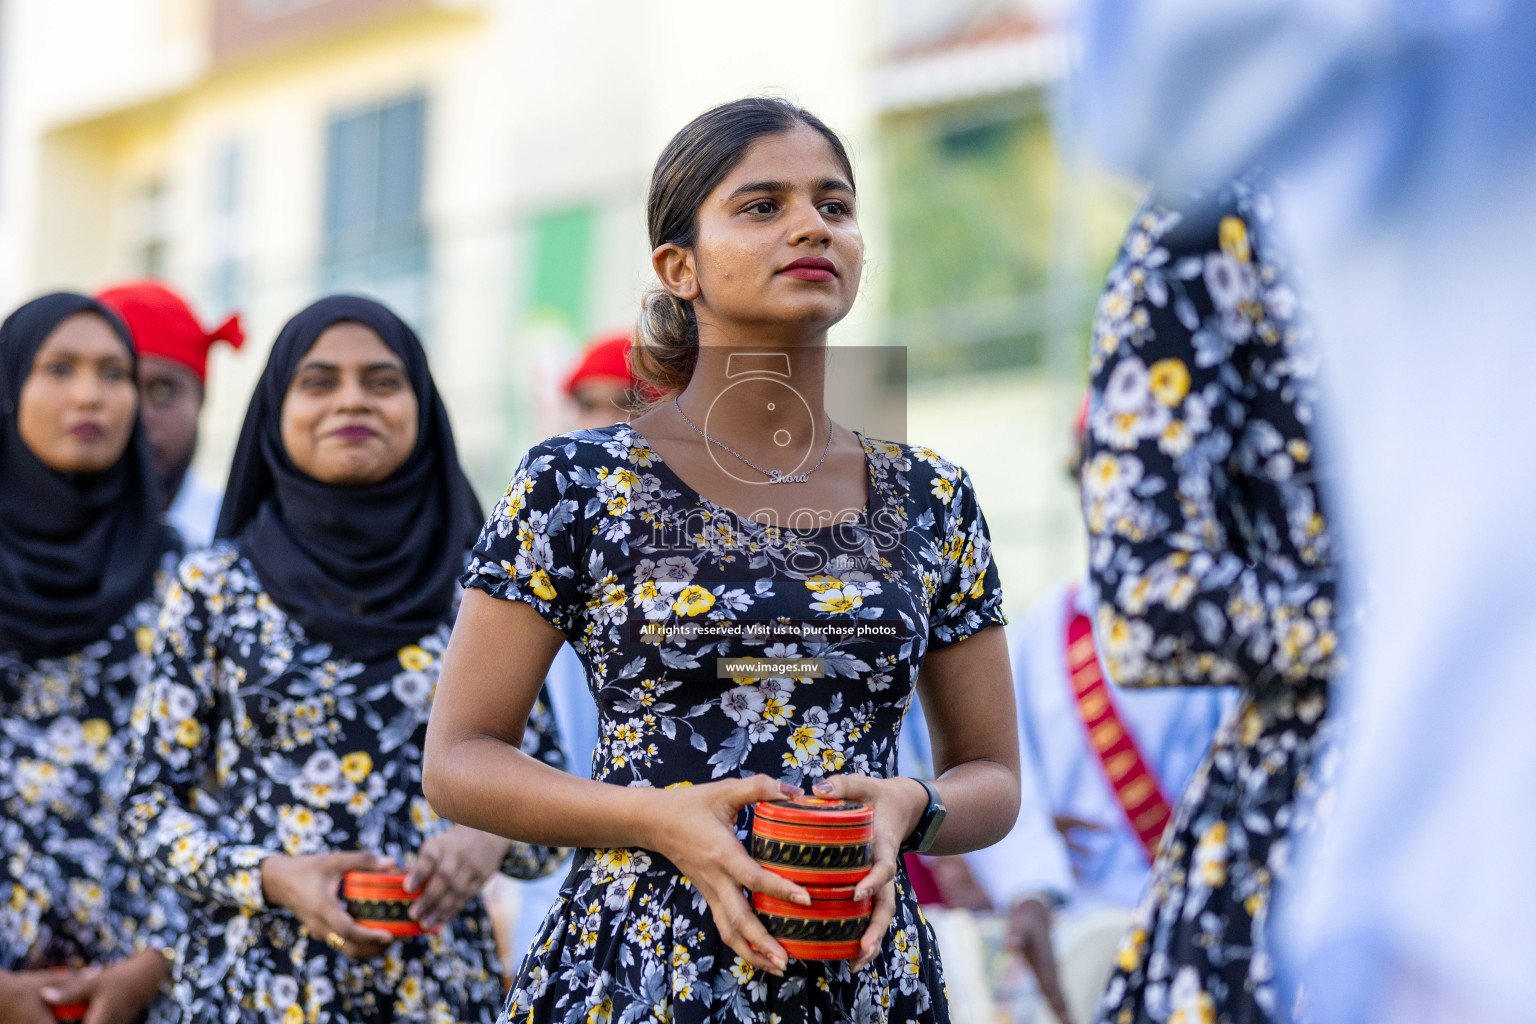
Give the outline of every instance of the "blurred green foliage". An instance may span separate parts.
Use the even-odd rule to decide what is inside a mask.
[[[887,341],[908,347],[913,380],[1035,367],[1072,375],[1083,368],[1088,326],[1097,292],[1132,208],[1126,187],[1065,163],[1046,105],[1047,94],[1033,90],[983,102],[955,104],[889,115],[881,125],[892,209],[892,257],[887,308]]]

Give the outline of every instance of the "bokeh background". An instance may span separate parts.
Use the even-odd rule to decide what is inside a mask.
[[[1084,389],[1087,333],[1096,293],[1137,195],[1134,186],[1097,171],[1055,127],[1074,57],[1069,0],[786,0],[770,5],[713,0],[0,0],[0,299],[7,309],[46,289],[92,290],[130,277],[160,276],[189,296],[207,322],[239,309],[251,340],[241,353],[215,348],[197,468],[222,481],[251,387],[282,321],[319,294],[339,289],[371,293],[391,303],[421,331],[451,409],[466,465],[485,499],[497,494],[528,444],[572,426],[557,385],[583,341],[600,331],[629,328],[650,273],[643,207],[650,168],[669,135],[709,105],[750,93],[782,94],[812,108],[847,137],[854,155],[869,262],[859,303],[832,343],[907,347],[907,439],[926,444],[971,470],[993,533],[1011,617],[1044,588],[1070,578],[1085,561],[1074,490],[1064,469],[1072,421]]]

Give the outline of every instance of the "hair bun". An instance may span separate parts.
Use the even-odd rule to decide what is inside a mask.
[[[636,343],[631,353],[631,367],[636,376],[662,391],[680,391],[687,386],[698,360],[698,339],[697,328],[690,302],[679,298],[659,286],[653,286],[644,294],[636,327]]]

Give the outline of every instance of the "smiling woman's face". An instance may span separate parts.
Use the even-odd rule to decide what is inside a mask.
[[[299,470],[324,484],[361,485],[379,482],[403,465],[415,447],[418,431],[418,401],[401,360],[370,327],[344,321],[326,329],[302,359],[288,389],[281,412],[281,438],[290,459]]]
[[[856,218],[855,197],[848,174],[824,137],[803,124],[785,133],[759,138],[700,206],[697,218],[697,240],[691,249],[662,245],[652,258],[659,277],[675,295],[694,300],[701,327],[708,323],[742,325],[794,325],[821,332],[846,316],[859,290],[864,245]]]
[[[122,457],[132,432],[138,407],[138,396],[129,349],[99,314],[81,311],[62,320],[39,347],[18,399],[18,432],[23,443],[45,466],[62,473],[89,473],[107,470]]]

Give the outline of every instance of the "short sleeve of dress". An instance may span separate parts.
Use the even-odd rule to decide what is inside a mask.
[[[568,636],[574,634],[584,601],[580,593],[580,554],[585,548],[582,508],[578,494],[582,472],[571,459],[574,448],[554,439],[535,445],[522,460],[474,546],[467,570],[459,582],[500,599],[523,601]]]
[[[999,574],[994,563],[989,531],[969,476],[961,467],[941,462],[932,484],[932,493],[945,501],[935,520],[935,541],[938,547],[938,587],[930,606],[928,650],[938,649],[964,640],[990,625],[1006,625]]]

